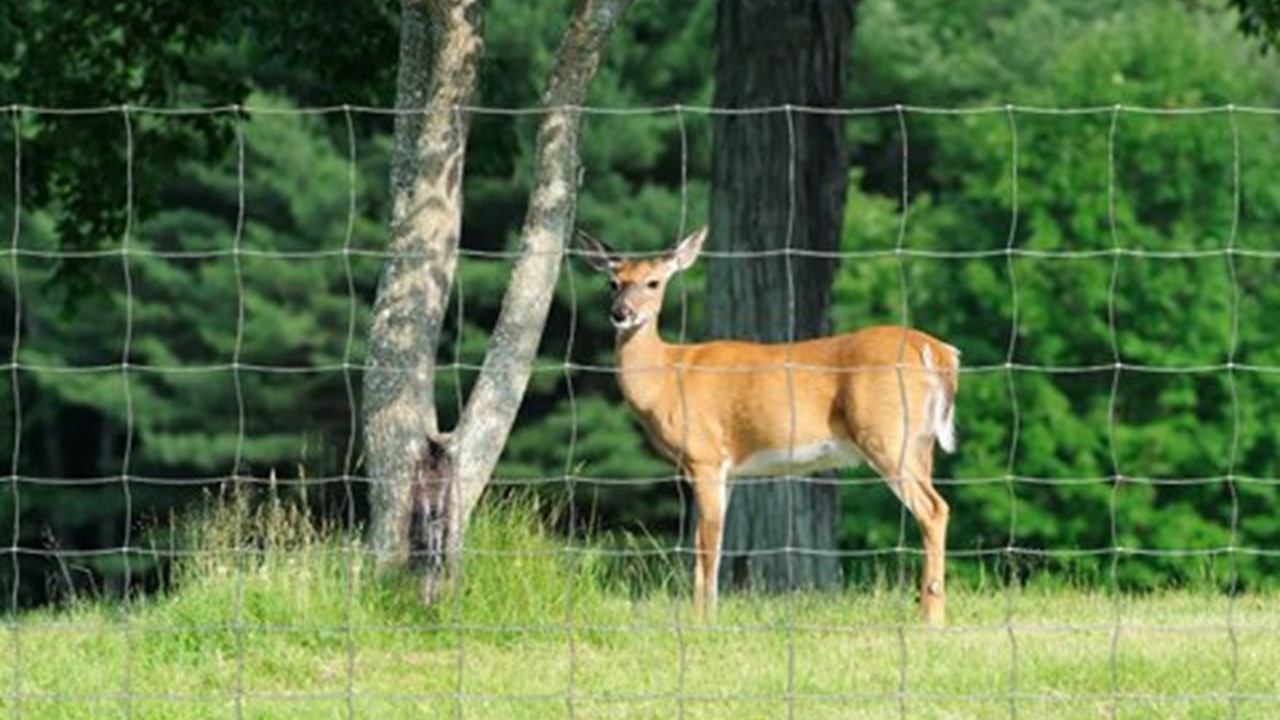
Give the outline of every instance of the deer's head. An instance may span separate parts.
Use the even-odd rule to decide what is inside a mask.
[[[620,333],[639,330],[648,323],[656,321],[661,311],[667,283],[676,273],[688,269],[697,259],[708,232],[705,227],[682,239],[676,246],[654,259],[629,259],[622,257],[604,243],[579,230],[578,236],[579,242],[585,251],[585,259],[593,269],[609,274],[612,298],[609,318]]]

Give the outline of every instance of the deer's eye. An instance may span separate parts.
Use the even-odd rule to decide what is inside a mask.
[[[655,279],[647,281],[646,285],[648,289],[654,290],[658,289],[660,285],[659,281]]]
[[[620,282],[616,279],[610,279],[609,284],[610,290],[616,292],[620,287]]]

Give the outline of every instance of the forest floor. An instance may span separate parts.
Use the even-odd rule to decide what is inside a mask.
[[[694,623],[674,568],[650,565],[620,580],[607,553],[564,550],[562,542],[524,520],[481,518],[469,538],[472,548],[459,589],[432,610],[419,606],[409,581],[376,574],[356,541],[333,539],[281,504],[271,504],[251,513],[243,507],[214,511],[180,564],[170,592],[125,603],[88,600],[10,618],[0,641],[0,714],[33,718],[130,717],[143,718],[993,718],[1268,718],[1280,716],[1280,597],[1177,590],[1133,596],[1067,588],[952,588],[947,629],[928,629],[916,619],[913,593],[892,588],[784,595],[728,594],[714,622]]]

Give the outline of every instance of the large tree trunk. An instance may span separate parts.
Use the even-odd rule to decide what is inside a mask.
[[[366,454],[372,489],[371,545],[383,561],[401,564],[412,555],[425,567],[423,599],[435,599],[442,573],[459,558],[463,530],[498,461],[528,383],[576,209],[580,111],[608,36],[632,0],[579,0],[552,69],[544,99],[547,109],[537,135],[534,185],[523,228],[521,250],[480,375],[453,433],[440,432],[434,404],[435,353],[455,271],[462,212],[461,186],[467,127],[467,106],[473,94],[480,47],[478,3],[474,0],[404,0],[395,156],[392,173],[394,199],[390,251],[375,305],[365,386]]]
[[[710,236],[713,251],[752,253],[751,257],[717,257],[708,263],[709,314],[711,335],[774,342],[799,340],[828,333],[830,292],[835,261],[830,257],[783,250],[832,252],[837,249],[842,223],[848,169],[839,116],[795,110],[781,110],[764,114],[718,114],[714,118]],[[854,0],[719,0],[716,27],[716,107],[741,108],[788,104],[822,108],[841,108],[853,26]],[[721,583],[775,589],[831,585],[839,579],[839,560],[833,555],[838,507],[835,487],[827,482],[740,479],[733,489],[725,535]],[[776,422],[788,423],[788,408],[778,408]]]

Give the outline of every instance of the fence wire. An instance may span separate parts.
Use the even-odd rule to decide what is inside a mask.
[[[1003,472],[936,477],[951,499],[971,488],[1003,487],[1008,503],[1007,534],[982,546],[951,531],[949,558],[1010,569],[1029,561],[1106,560],[1105,592],[1086,596],[1089,607],[1078,616],[1039,617],[1025,609],[1026,592],[1014,578],[972,591],[999,603],[993,614],[967,610],[961,594],[946,629],[926,629],[917,619],[913,569],[922,557],[900,506],[895,538],[869,548],[808,548],[796,543],[792,493],[808,484],[837,484],[845,494],[884,483],[879,477],[794,477],[786,484],[787,541],[779,547],[744,550],[738,556],[828,557],[893,567],[892,586],[845,590],[833,600],[862,611],[887,592],[883,610],[869,620],[816,614],[810,593],[728,595],[729,617],[699,625],[689,615],[683,578],[657,615],[633,598],[632,619],[592,618],[592,600],[572,581],[563,588],[562,616],[535,625],[471,620],[472,594],[454,593],[447,606],[411,622],[371,623],[363,607],[368,554],[357,542],[333,543],[316,550],[342,567],[345,596],[338,626],[262,618],[241,571],[228,574],[232,589],[224,623],[201,620],[158,628],[144,615],[158,601],[139,581],[154,568],[194,559],[235,561],[263,550],[237,526],[227,548],[196,548],[156,544],[135,508],[137,496],[179,488],[233,486],[297,492],[340,490],[343,533],[358,526],[360,498],[373,484],[397,481],[361,475],[358,378],[368,369],[360,355],[362,286],[372,284],[355,265],[395,259],[387,250],[357,243],[365,193],[386,183],[365,175],[360,122],[407,112],[381,107],[47,108],[9,105],[13,190],[9,261],[12,343],[6,365],[13,400],[9,495],[8,691],[0,699],[13,718],[94,714],[165,717],[165,703],[212,716],[258,717],[272,703],[304,716],[529,716],[600,717],[815,716],[896,717],[1179,714],[1261,718],[1280,711],[1280,694],[1244,676],[1248,662],[1260,662],[1254,641],[1280,629],[1266,597],[1241,590],[1241,559],[1280,559],[1280,548],[1241,543],[1242,489],[1280,487],[1280,477],[1251,476],[1242,459],[1242,376],[1276,376],[1280,366],[1240,360],[1241,260],[1280,260],[1280,248],[1241,246],[1242,199],[1240,117],[1280,117],[1280,110],[1232,105],[1202,108],[993,106],[974,108],[886,107],[838,109],[785,105],[734,110],[683,105],[643,108],[573,108],[599,118],[665,117],[677,123],[680,206],[673,239],[686,237],[692,224],[689,123],[719,116],[784,116],[789,137],[788,231],[770,251],[704,251],[704,257],[744,261],[779,257],[787,269],[788,339],[796,339],[796,261],[895,262],[900,294],[895,323],[913,322],[911,261],[1003,261],[1008,278],[1008,326],[992,322],[991,338],[1004,360],[962,366],[962,378],[1004,378],[1010,423]],[[578,398],[594,377],[617,379],[614,364],[581,362],[580,316],[607,312],[587,304],[574,276],[583,252],[571,247],[565,255],[566,337],[560,359],[535,364],[534,380],[561,383],[570,414],[563,465],[538,472],[494,477],[491,492],[561,488],[566,516],[553,546],[510,549],[464,545],[460,582],[467,583],[469,563],[496,558],[516,572],[539,557],[563,560],[575,578],[601,559],[678,559],[684,573],[696,552],[679,474],[614,477],[582,471],[584,424]],[[1231,138],[1231,224],[1221,247],[1170,249],[1125,245],[1118,216],[1117,135],[1125,119],[1226,117]],[[900,143],[898,215],[892,247],[818,251],[795,246],[797,207],[796,115],[883,120],[896,127]],[[939,249],[910,247],[912,189],[909,121],[934,118],[999,118],[1008,126],[1008,230],[1004,246]],[[228,118],[234,127],[233,235],[228,247],[153,247],[141,237],[136,198],[136,128],[141,121],[204,115]],[[119,240],[88,249],[23,245],[31,219],[23,179],[33,159],[23,148],[31,122],[118,116],[125,150],[124,231]],[[265,118],[322,117],[339,126],[347,186],[340,247],[304,249],[253,246],[253,204],[272,200],[248,195],[247,127]],[[1228,348],[1223,362],[1144,364],[1126,359],[1118,329],[1122,263],[1131,259],[1154,261],[1221,260],[1230,278]],[[1026,187],[1019,168],[1030,149],[1020,142],[1020,121],[1049,116],[1106,122],[1106,248],[1020,248],[1027,221],[1018,211]],[[1232,422],[1227,463],[1222,474],[1171,478],[1122,461],[1121,386],[1129,375],[1226,377]],[[46,560],[67,568],[119,560],[123,582],[109,598],[125,657],[117,687],[47,683],[38,671],[44,643],[92,631],[69,613],[31,626],[23,586],[47,581],[24,573],[25,560]],[[229,359],[139,361],[138,348],[152,340],[139,325],[139,262],[230,261],[235,295]],[[267,363],[248,354],[249,316],[255,293],[245,262],[342,263],[334,282],[346,290],[340,360],[297,358]],[[23,435],[39,400],[23,393],[28,378],[42,375],[73,378],[119,377],[120,461],[118,474],[25,473]],[[1109,358],[1070,366],[1020,359],[1024,302],[1019,259],[1110,261],[1106,309]],[[61,364],[33,351],[30,308],[47,301],[23,274],[23,262],[118,261],[124,294],[123,336],[118,355]],[[226,472],[155,475],[136,469],[139,431],[162,423],[150,398],[141,406],[146,378],[228,375],[234,395],[234,445]],[[328,411],[344,416],[347,429],[330,472],[282,478],[248,470],[255,423],[254,392],[266,392],[270,383],[318,377],[339,377],[343,396]],[[1094,375],[1110,377],[1105,439],[1111,467],[1049,477],[1018,473],[1019,451],[1036,422],[1017,380],[1027,374],[1063,378]],[[1120,495],[1130,488],[1220,487],[1229,503],[1225,545],[1133,547],[1120,526]],[[1221,622],[1162,622],[1140,616],[1118,573],[1131,558],[1227,560]],[[1019,490],[1068,487],[1106,490],[1108,512],[1109,540],[1105,545],[1042,547],[1020,541],[1019,523],[1029,509]],[[32,493],[55,489],[67,493],[118,490],[124,499],[119,539],[76,548],[32,543],[24,524],[50,522],[24,513]],[[628,546],[599,546],[583,506],[601,490],[657,486],[679,497],[678,537]],[[148,685],[146,644],[156,633],[230,635],[229,674],[185,688]],[[1127,647],[1168,637],[1191,637],[1190,654],[1226,642],[1226,670],[1190,691],[1175,678],[1135,692]],[[336,638],[338,660],[321,681],[261,688],[254,656],[263,637],[312,633]],[[672,686],[600,686],[598,665],[620,662],[609,651],[627,638],[675,644],[656,672],[673,668]],[[1106,668],[1101,690],[1084,691],[1043,682],[1044,642],[1081,642],[1097,668]],[[465,352],[475,343],[465,323],[475,301],[459,271],[454,287],[452,357],[441,356],[436,372],[450,377],[459,408],[467,380],[481,369]],[[380,633],[401,636],[387,662],[408,662],[449,679],[434,685],[370,689],[368,639]],[[720,656],[737,643],[751,643],[777,674],[769,686],[749,689],[707,678],[707,665],[731,678],[742,670]],[[943,688],[929,678],[939,664],[980,662],[1003,658],[977,686]],[[670,296],[679,306],[678,343],[698,337],[689,309],[700,289],[680,276]],[[857,657],[865,651],[878,660],[893,657],[890,687],[868,681]],[[516,122],[545,108],[458,107],[456,111]],[[510,262],[527,252],[463,247],[462,261]],[[814,663],[835,664],[845,684],[824,688]],[[957,421],[989,411],[960,392]],[[413,637],[448,639],[445,650],[415,650]],[[512,636],[533,637],[541,649],[526,660]],[[815,657],[817,638],[834,638],[835,657]],[[795,399],[794,371],[805,370],[787,351],[788,393]],[[947,655],[966,646],[987,648],[985,659]],[[979,646],[950,644],[953,638],[986,638]],[[314,418],[290,418],[300,435]],[[477,667],[495,653],[512,661]],[[633,248],[619,247],[624,257],[648,256]],[[503,683],[502,673],[533,678]]]

